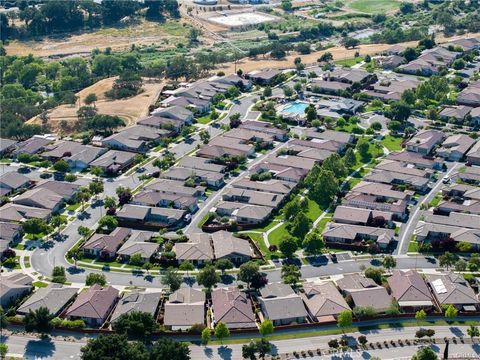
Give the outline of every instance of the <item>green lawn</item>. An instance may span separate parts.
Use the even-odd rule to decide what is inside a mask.
[[[412,240],[413,241],[410,241],[408,248],[408,252],[418,252],[418,244],[417,242]]]
[[[393,10],[397,9],[399,6],[399,2],[396,0],[352,0],[348,2],[348,7],[354,10],[367,13],[382,13]]]
[[[77,202],[79,203],[75,203],[67,206],[66,209],[68,211],[76,211],[81,205],[81,203]]]
[[[404,138],[396,136],[388,135],[383,139],[381,140],[381,144],[391,151],[401,151],[402,149],[401,144]]]
[[[280,240],[285,236],[289,235],[289,234],[286,227],[287,227],[287,223],[285,222],[280,226],[270,233],[268,237],[269,243],[272,245],[277,245],[277,247],[280,243]]]
[[[307,197],[308,207],[306,214],[309,219],[313,221],[314,221],[321,215],[323,211],[318,204],[314,201],[308,198]]]
[[[438,206],[438,205],[443,198],[442,194],[436,194],[435,196],[429,204],[429,207],[434,207]]]
[[[253,233],[243,233],[243,235],[245,235],[249,236],[252,241],[256,243],[265,257],[266,259],[270,259],[272,254],[269,250],[265,244],[263,240],[263,236],[261,234]]]
[[[26,266],[27,268],[31,267],[30,261],[30,257],[29,256],[25,256],[24,259],[25,268]]]
[[[40,281],[37,281],[32,283],[34,287],[40,288],[44,288],[48,286],[48,283]]]
[[[330,213],[326,215],[325,216],[317,225],[316,230],[322,233],[326,226],[331,220],[333,216],[333,214],[330,214]]]
[[[353,58],[336,60],[334,62],[336,65],[350,67],[363,61],[363,57],[359,57],[361,56]]]
[[[25,249],[25,245],[21,243],[19,243],[13,248],[19,250],[23,250]]]

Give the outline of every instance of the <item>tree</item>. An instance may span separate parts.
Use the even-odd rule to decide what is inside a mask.
[[[90,234],[91,230],[87,227],[83,226],[79,226],[77,230],[78,234],[85,238]]]
[[[363,138],[359,140],[356,147],[362,159],[368,159],[370,158],[370,154],[369,149],[370,151],[370,145],[367,139],[365,138]]]
[[[61,226],[62,225],[67,223],[67,220],[65,216],[58,215],[54,215],[50,220],[50,226],[53,228],[57,228]]]
[[[156,321],[150,313],[138,311],[134,311],[122,314],[113,324],[113,330],[120,334],[126,334],[129,338],[142,339],[147,338],[156,331],[157,327]]]
[[[229,124],[230,122],[230,128],[236,128],[240,126],[242,122],[240,119],[241,115],[240,113],[235,113],[230,116]]]
[[[255,343],[257,351],[258,352],[261,359],[264,359],[267,354],[271,352],[272,346],[273,345],[264,338],[263,338]]]
[[[199,284],[204,286],[210,291],[212,287],[216,285],[220,280],[220,278],[213,265],[209,264],[204,267],[197,275],[197,281]]]
[[[208,143],[210,139],[210,135],[207,130],[202,130],[201,132],[200,130],[199,136],[202,141],[204,144],[208,144]]]
[[[344,310],[338,315],[337,320],[337,326],[340,327],[344,332],[344,329],[352,324],[353,318],[352,312],[348,310]]]
[[[188,35],[189,41],[191,44],[196,43],[198,42],[198,38],[201,34],[201,32],[198,28],[192,27],[189,31]]]
[[[403,2],[400,5],[399,9],[402,14],[406,14],[413,13],[415,10],[414,4],[413,3]]]
[[[354,48],[359,45],[360,41],[357,39],[349,37],[346,37],[342,39],[342,44],[346,49],[353,48]]]
[[[310,229],[311,221],[303,211],[301,211],[296,215],[291,224],[290,230],[292,235],[300,239],[304,238]]]
[[[108,215],[104,215],[99,221],[99,228],[102,229],[106,228],[108,232],[109,231],[113,231],[118,225],[118,221],[114,216]]]
[[[245,359],[255,360],[257,359],[256,355],[257,351],[257,347],[255,342],[251,341],[251,342],[242,346],[242,357]]]
[[[458,315],[458,311],[453,305],[449,304],[445,311],[445,317],[449,319],[450,320],[452,320]]]
[[[169,267],[161,278],[162,284],[169,286],[170,291],[173,292],[179,289],[181,285],[183,280],[182,277],[175,268],[171,267]]]
[[[50,227],[49,226],[44,220],[36,218],[26,219],[22,224],[22,228],[25,233],[34,234],[45,234],[49,232],[50,231]]]
[[[295,215],[301,211],[302,207],[301,200],[297,197],[294,198],[294,199],[289,202],[284,206],[283,213],[286,220],[288,220],[295,216]]]
[[[295,285],[299,282],[301,278],[301,274],[300,270],[297,266],[292,264],[293,265],[284,264],[282,267],[281,271],[281,275],[282,279],[285,284]]]
[[[341,178],[346,176],[348,172],[348,169],[346,168],[344,163],[342,159],[338,154],[335,153],[326,158],[322,165],[322,168],[329,171],[332,171],[337,178]]]
[[[117,186],[116,193],[117,194],[119,201],[119,205],[123,205],[127,203],[131,200],[132,196],[132,192],[130,188],[121,186],[119,186],[118,188]]]
[[[3,308],[3,307],[0,306],[0,329],[3,329],[7,327],[9,323],[8,319],[7,318],[6,314]]]
[[[54,170],[58,172],[65,173],[69,171],[70,169],[69,165],[68,164],[65,160],[58,160],[53,166]]]
[[[354,150],[352,148],[348,148],[345,153],[343,157],[343,159],[344,163],[347,168],[351,169],[355,166],[357,161]]]
[[[274,327],[273,323],[270,319],[266,319],[260,324],[259,329],[259,333],[264,337],[273,333],[274,329]]]
[[[289,0],[282,0],[281,3],[281,7],[284,11],[288,12],[292,11],[293,6],[291,1]]]
[[[8,352],[8,346],[6,344],[2,343],[0,343],[0,359],[3,360],[5,359]]]
[[[145,347],[142,343],[137,341],[129,342],[126,335],[113,334],[111,335],[100,335],[96,338],[92,338],[88,340],[87,345],[81,348],[81,359],[84,360],[113,359],[145,360],[149,359]]]
[[[61,266],[55,266],[52,272],[52,282],[56,283],[60,283],[62,284],[66,282],[66,277],[65,268]]]
[[[377,269],[370,267],[365,270],[365,277],[369,278],[373,280],[379,285],[383,284],[382,283],[383,270],[381,269]]]
[[[471,325],[470,326],[467,330],[467,334],[472,338],[475,337],[479,337],[480,335],[480,331],[478,327]]]
[[[89,189],[85,187],[82,187],[75,196],[76,200],[80,202],[81,202],[82,206],[81,208],[83,211],[84,207],[84,203],[90,199],[92,195]]]
[[[289,97],[293,96],[293,89],[289,86],[284,86],[283,89],[284,95],[285,97]]]
[[[297,240],[291,236],[289,235],[283,237],[279,245],[279,249],[283,254],[286,258],[291,258],[295,252],[298,248]]]
[[[359,336],[357,340],[360,345],[365,346],[368,342],[367,337],[364,335],[360,335],[362,336]]]
[[[94,104],[97,100],[97,97],[95,93],[90,93],[85,97],[84,102],[87,106],[88,105]]]
[[[221,270],[222,274],[224,274],[226,270],[232,269],[234,266],[232,262],[228,259],[226,259],[228,258],[218,259],[215,265],[218,270]]]
[[[307,251],[312,254],[320,254],[325,246],[325,243],[320,232],[316,229],[307,234],[304,239],[302,243],[302,245],[306,251]]]
[[[393,120],[394,120],[398,121],[402,123],[406,121],[410,116],[411,114],[411,110],[410,106],[406,103],[402,101],[397,101],[392,103],[391,102],[390,109],[385,111],[385,116]]]
[[[431,348],[427,347],[422,347],[424,348],[421,348],[413,355],[412,360],[438,360],[438,358],[436,354]]]
[[[36,331],[40,333],[48,333],[52,328],[50,322],[54,317],[54,315],[50,314],[48,308],[44,307],[40,307],[34,311],[30,310],[24,317],[25,330],[28,332]]]
[[[206,328],[203,329],[201,335],[201,340],[203,345],[207,345],[208,343],[211,339],[211,333],[210,329],[206,327]]]
[[[333,60],[333,56],[332,53],[327,51],[328,52],[323,53],[319,59],[317,60],[320,62],[329,62]]]
[[[440,267],[446,267],[447,270],[452,266],[455,264],[457,258],[456,255],[449,252],[445,252],[445,253],[438,257]]]
[[[107,283],[106,277],[104,274],[98,273],[89,273],[86,278],[86,283],[85,281],[86,286],[91,286],[95,284],[97,284],[101,286],[105,286]]]
[[[427,315],[425,311],[422,309],[420,310],[415,313],[415,318],[417,321],[418,322],[425,320]]]
[[[92,181],[89,185],[88,187],[89,191],[95,195],[97,195],[103,192],[104,190],[104,186],[103,182],[99,181]]]
[[[323,166],[316,180],[313,185],[311,193],[311,197],[319,204],[323,206],[329,206],[333,201],[339,190],[339,184],[337,179],[332,171],[323,169]]]
[[[260,275],[259,270],[259,265],[252,261],[248,261],[250,262],[245,263],[240,266],[239,272],[237,276],[238,280],[245,282],[250,289],[251,282]]]
[[[194,266],[191,262],[187,260],[182,262],[179,267],[179,270],[188,272],[187,273],[187,277],[189,272],[194,270]]]
[[[272,96],[272,88],[270,86],[266,86],[263,90],[263,95],[266,99],[267,98]]]
[[[227,326],[224,322],[219,322],[215,325],[214,334],[215,332],[215,337],[219,339],[223,345],[223,339],[224,339],[230,336],[230,332]]]
[[[110,196],[106,196],[104,200],[104,208],[109,209],[115,209],[116,207],[116,202],[115,198],[114,198]]]
[[[391,269],[395,268],[397,264],[395,258],[392,257],[394,256],[388,255],[386,256],[385,256],[382,262],[382,265],[387,269]]]

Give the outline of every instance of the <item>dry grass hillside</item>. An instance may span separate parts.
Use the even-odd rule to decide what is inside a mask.
[[[83,106],[83,100],[89,93],[96,93],[98,100],[95,105],[98,109],[98,113],[119,116],[129,125],[135,123],[139,118],[148,114],[148,107],[155,102],[164,84],[156,80],[151,82],[145,80],[143,86],[144,91],[138,95],[127,99],[117,100],[110,100],[105,97],[105,92],[111,89],[113,82],[116,79],[112,77],[100,81],[88,87],[77,93],[79,99],[75,105],[61,105],[53,109],[49,113],[49,125],[53,131],[59,130],[61,121],[65,120],[70,125],[78,120],[77,115],[77,111],[82,104]],[[39,123],[41,120],[36,117],[27,121],[30,123]]]

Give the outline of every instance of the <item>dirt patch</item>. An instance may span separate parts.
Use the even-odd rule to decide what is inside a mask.
[[[95,105],[100,114],[116,115],[121,117],[129,125],[134,124],[139,118],[148,114],[148,107],[155,102],[163,86],[163,82],[156,80],[145,80],[142,87],[144,91],[138,95],[127,99],[117,100],[109,100],[105,97],[104,92],[112,88],[111,87],[115,78],[109,78],[100,81],[87,88],[84,89],[78,93],[79,99],[75,105],[61,105],[48,112],[49,119],[48,123],[53,132],[60,130],[60,124],[64,119],[67,123],[69,128],[73,127],[73,124],[78,121],[77,114],[79,107],[83,105],[83,99],[90,93],[96,93],[98,100]],[[40,123],[41,121],[37,116],[27,121],[30,123]]]
[[[90,32],[85,32],[69,36],[54,38],[45,38],[40,41],[11,41],[6,47],[8,55],[18,55],[23,56],[31,53],[35,56],[45,57],[75,55],[88,55],[95,48],[103,49],[109,47],[116,51],[128,49],[132,44],[141,45],[161,45],[164,49],[173,48],[178,42],[186,42],[186,35],[188,32],[188,27],[184,26],[185,22],[183,20],[179,21],[167,21],[164,23],[159,23],[147,21],[142,21],[137,24],[123,27],[113,28],[105,28]]]
[[[281,69],[292,68],[296,57],[301,57],[304,64],[309,65],[316,64],[317,60],[323,53],[328,52],[332,53],[334,60],[339,60],[353,58],[357,51],[362,55],[371,55],[380,53],[390,48],[394,44],[366,44],[360,45],[354,49],[346,49],[342,46],[338,46],[325,50],[313,52],[307,55],[301,55],[296,52],[292,52],[283,59],[277,60],[260,56],[256,59],[246,58],[238,61],[235,68],[235,63],[227,63],[219,65],[219,69],[228,74],[233,72],[237,69],[241,69],[245,72],[250,72],[255,70],[271,68]],[[447,38],[443,36],[437,36],[436,43],[443,43],[462,38],[476,37],[480,37],[480,33],[471,33]],[[407,47],[415,47],[419,43],[416,41],[411,41],[398,44]]]

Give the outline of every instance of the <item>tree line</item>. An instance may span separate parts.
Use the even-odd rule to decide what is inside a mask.
[[[19,9],[19,13],[0,14],[1,36],[2,41],[13,38],[25,38],[62,33],[68,33],[84,29],[93,29],[103,26],[117,24],[123,17],[142,16],[149,20],[162,21],[167,17],[180,18],[179,5],[176,0],[146,0],[142,2],[131,0],[116,1],[112,0],[107,0],[97,3],[92,0],[54,0],[46,1],[38,6],[34,6],[28,0],[18,0],[17,5]],[[18,18],[23,24],[19,26],[13,22]]]

